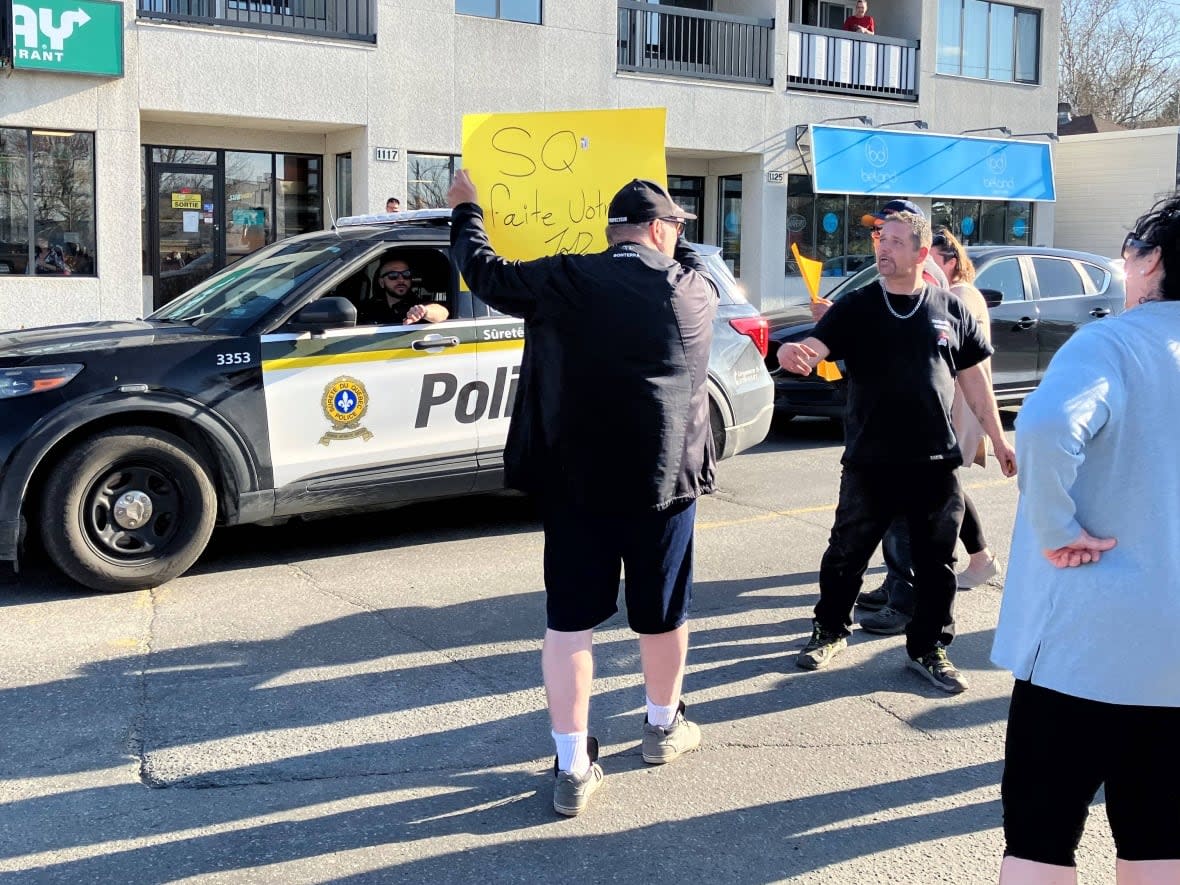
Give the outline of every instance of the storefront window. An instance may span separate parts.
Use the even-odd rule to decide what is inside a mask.
[[[336,212],[338,218],[352,215],[352,153],[336,154]]]
[[[986,0],[939,0],[937,72],[1009,82],[1039,83],[1040,11]]]
[[[813,194],[811,177],[804,175],[790,175],[788,179],[787,234],[787,248],[786,275],[798,275],[799,271],[791,251],[791,244],[795,243],[804,257],[822,261],[824,276],[845,276],[855,273],[874,259],[869,227],[863,225],[863,217],[877,212],[892,197],[886,196]]]
[[[92,276],[96,274],[94,141],[94,134],[39,130],[0,128],[0,273],[69,276]]]
[[[932,205],[931,221],[934,228],[946,227],[966,245],[1026,245],[1030,243],[1032,219],[1032,202],[1022,201],[941,200],[935,200]]]
[[[722,258],[730,268],[734,276],[740,279],[742,210],[742,179],[741,175],[719,177],[719,228],[721,232],[721,251]]]
[[[455,169],[461,165],[458,157],[448,155],[410,154],[408,156],[408,179],[407,208],[411,210],[447,207],[446,194],[453,178]]]
[[[673,175],[669,174],[668,179],[668,186],[669,194],[677,204],[691,214],[697,215],[698,219],[686,221],[684,235],[689,242],[701,242],[701,225],[700,218],[704,205],[704,191],[705,181],[703,177]]]
[[[225,199],[224,203],[226,242],[226,264],[231,264],[276,239],[270,208],[274,197],[273,153],[226,151],[225,156]]]
[[[275,166],[277,181],[275,214],[277,239],[284,239],[299,233],[322,230],[324,226],[322,216],[322,160],[320,156],[288,154],[275,154]]]

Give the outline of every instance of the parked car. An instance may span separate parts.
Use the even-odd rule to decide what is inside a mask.
[[[449,258],[449,211],[402,212],[393,220],[343,219],[333,231],[304,234],[262,249],[203,281],[141,322],[90,322],[0,334],[0,560],[16,561],[26,528],[39,535],[52,561],[74,580],[98,590],[153,587],[183,573],[203,551],[214,526],[277,521],[294,516],[374,508],[503,488],[503,451],[523,350],[524,322],[494,312],[462,287]],[[714,247],[703,248],[722,292],[707,381],[714,437],[723,458],[762,441],[773,415],[773,385],[765,367],[767,323],[744,298]],[[408,262],[421,297],[447,304],[451,317],[443,323],[400,326],[356,326],[358,308],[374,294],[374,274],[393,255]],[[626,447],[628,427],[618,427],[619,446]]]
[[[1121,262],[1094,254],[1053,248],[1013,246],[975,246],[967,250],[978,271],[975,283],[988,301],[995,354],[992,360],[993,387],[999,405],[1017,405],[1038,385],[1052,356],[1081,325],[1121,312],[1124,306],[1124,277]],[[846,381],[828,382],[813,374],[804,378],[781,370],[777,361],[777,350],[784,342],[801,340],[811,335],[815,324],[806,303],[768,314],[771,341],[766,363],[775,381],[776,407],[780,418],[798,415],[843,417],[846,395]],[[834,300],[877,279],[876,264],[869,265],[834,289],[828,297]]]

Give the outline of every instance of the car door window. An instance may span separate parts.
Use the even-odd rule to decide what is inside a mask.
[[[1093,284],[1093,291],[1097,294],[1103,294],[1108,286],[1110,275],[1104,268],[1085,262],[1079,262],[1080,266],[1089,277]]]
[[[995,261],[980,272],[975,281],[976,287],[981,290],[988,289],[1000,291],[1004,303],[1024,301],[1027,296],[1022,271],[1017,258],[1006,258]]]
[[[1039,295],[1041,299],[1076,296],[1085,294],[1085,287],[1077,269],[1072,261],[1063,259],[1043,257],[1033,257],[1032,262],[1037,278]]]

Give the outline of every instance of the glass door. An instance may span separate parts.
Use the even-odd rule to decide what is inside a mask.
[[[224,265],[219,206],[220,201],[216,169],[154,164],[151,168],[149,207],[151,211],[148,248],[151,272],[154,284],[153,307],[158,308],[203,280]]]
[[[722,258],[729,267],[734,276],[740,278],[741,272],[742,183],[742,175],[719,177],[719,217],[720,243],[722,251]]]

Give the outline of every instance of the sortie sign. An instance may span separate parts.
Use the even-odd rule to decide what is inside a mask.
[[[118,77],[124,74],[123,51],[123,3],[110,0],[16,0],[12,6],[12,65],[14,69],[34,70]]]

